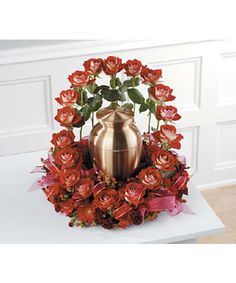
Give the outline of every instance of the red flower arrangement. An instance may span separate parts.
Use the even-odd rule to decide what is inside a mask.
[[[107,59],[92,58],[84,62],[84,71],[77,70],[68,77],[72,88],[62,91],[56,101],[63,107],[57,111],[56,119],[64,129],[58,133],[53,133],[51,142],[54,146],[50,151],[47,159],[42,159],[42,166],[37,168],[32,172],[43,172],[44,176],[37,180],[31,189],[42,188],[49,202],[53,204],[56,212],[65,213],[70,219],[69,226],[85,226],[100,225],[107,229],[118,228],[125,228],[131,224],[138,225],[147,221],[155,220],[162,211],[166,211],[172,215],[183,211],[184,195],[188,194],[187,184],[189,180],[185,159],[177,154],[173,149],[180,149],[183,136],[177,133],[173,122],[181,118],[175,107],[164,103],[175,100],[170,87],[160,84],[159,80],[162,76],[162,69],[153,70],[148,68],[136,59],[123,63],[121,58],[110,55]],[[119,181],[95,169],[89,154],[88,138],[82,136],[83,125],[91,118],[93,127],[94,119],[94,112],[100,109],[104,100],[117,104],[121,101],[124,107],[133,107],[130,103],[124,103],[126,92],[132,102],[140,105],[139,112],[149,111],[148,133],[143,133],[143,152],[140,165],[128,180]],[[110,77],[110,86],[97,85],[98,76],[103,72]],[[149,85],[147,99],[135,88],[141,83]],[[150,122],[153,115],[157,120],[157,128],[150,132]],[[122,69],[129,79],[122,81],[116,76]],[[80,140],[75,142],[76,138],[72,128],[80,128]]]

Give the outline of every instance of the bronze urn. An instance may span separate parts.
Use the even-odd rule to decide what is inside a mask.
[[[89,143],[91,157],[96,168],[103,171],[106,174],[118,180],[123,180],[129,177],[139,164],[140,162],[142,151],[142,137],[134,122],[134,113],[132,110],[119,106],[114,107],[110,106],[101,109],[96,114],[98,122],[91,131]]]

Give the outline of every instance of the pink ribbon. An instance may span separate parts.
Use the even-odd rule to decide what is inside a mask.
[[[45,168],[42,167],[44,166],[37,166],[29,173],[46,173],[46,172]]]
[[[171,185],[172,190],[176,191],[181,189],[182,187],[186,185],[189,178],[190,177],[184,176],[180,176],[172,186]]]
[[[28,191],[30,192],[33,191],[44,188],[45,187],[55,183],[57,180],[58,182],[58,178],[50,174],[49,174],[45,176],[43,176],[40,178],[36,180],[35,181],[32,185]]]
[[[168,196],[164,197],[160,197],[154,198],[148,201],[146,205],[149,212],[163,211],[167,211],[169,215],[174,216],[182,212],[186,214],[190,214],[195,215],[195,213],[184,203],[179,202],[181,201],[176,200],[174,196]]]
[[[96,184],[93,189],[93,194],[95,198],[97,194],[102,190],[106,188],[106,183],[105,182],[101,182],[97,184]]]
[[[172,211],[174,209],[175,205],[175,197],[173,196],[168,196],[166,197],[158,197],[150,199],[147,203],[147,205],[146,205],[149,212],[163,211]]]

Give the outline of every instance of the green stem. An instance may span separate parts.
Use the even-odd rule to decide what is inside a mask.
[[[82,129],[83,127],[81,125],[80,132],[80,141],[82,138]]]
[[[81,109],[83,106],[83,88],[81,88],[81,98],[80,96],[81,104]],[[80,131],[80,141],[82,138],[82,132],[83,126],[81,126]]]
[[[81,87],[81,98],[80,96],[81,102],[81,108],[83,105],[83,89]]]
[[[135,88],[135,84],[134,81],[135,77],[132,77],[131,79],[133,88]],[[135,115],[136,105],[134,102],[133,106],[134,104],[134,117],[135,119]]]
[[[151,112],[149,112],[148,126],[148,133],[150,133],[151,127]]]
[[[92,112],[92,127],[94,127],[94,112]]]
[[[160,120],[158,118],[157,123],[157,131],[159,128]]]

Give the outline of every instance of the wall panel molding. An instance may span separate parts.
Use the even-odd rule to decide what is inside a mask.
[[[221,64],[219,80],[219,89],[218,106],[225,106],[235,104],[236,107],[236,94],[235,96],[236,88],[236,52],[230,52],[228,53],[224,53],[220,54]]]
[[[45,76],[33,77],[17,79],[13,80],[0,81],[0,90],[2,86],[12,87],[10,86],[14,85],[18,85],[23,84],[27,86],[27,84],[38,83],[42,83],[44,100],[44,113],[46,121],[46,124],[41,125],[29,126],[25,126],[3,130],[0,129],[0,138],[4,138],[16,136],[42,132],[50,130],[54,129],[53,128],[52,105],[51,81],[51,75],[47,75]],[[37,107],[37,105],[29,105],[26,107]],[[22,103],[26,103],[27,105],[27,102],[22,101]],[[32,95],[34,95],[33,92]]]
[[[216,152],[217,156],[216,158],[216,162],[215,166],[214,171],[226,170],[229,169],[236,168],[236,156],[235,151],[232,145],[236,145],[236,120],[229,120],[231,121],[218,122],[217,125],[217,131]],[[228,160],[220,160],[224,154],[229,158]],[[232,157],[233,155],[233,159],[230,159]]]
[[[192,79],[193,83],[192,88],[193,86],[192,95],[192,102],[188,103],[184,103],[179,105],[182,111],[186,111],[199,110],[201,106],[201,88],[202,68],[202,56],[197,57],[174,59],[148,63],[153,67],[151,68],[162,68],[166,66],[179,66],[179,70],[181,74],[181,69],[185,68],[182,66],[186,66],[192,63],[193,67],[193,75]],[[184,69],[183,71],[182,69],[183,78],[184,80]],[[184,92],[184,87],[183,90]]]
[[[199,126],[192,126],[194,127],[190,127],[178,128],[178,132],[181,132],[184,137],[186,132],[187,133],[190,132],[192,136],[191,139],[192,140],[191,147],[190,156],[188,156],[189,161],[189,163],[191,159],[191,164],[187,164],[190,166],[189,173],[192,175],[196,174],[198,171],[198,158],[199,140]],[[187,154],[185,153],[183,152],[183,154]]]

